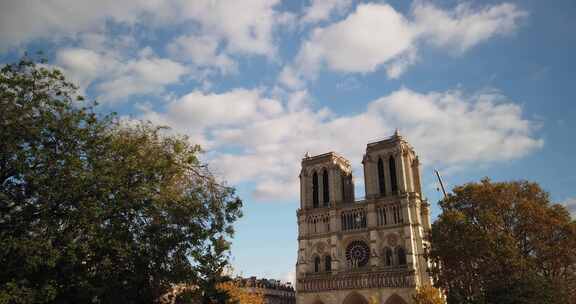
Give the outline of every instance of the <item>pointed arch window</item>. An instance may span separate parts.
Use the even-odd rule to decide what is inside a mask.
[[[321,262],[320,257],[316,256],[314,260],[314,272],[318,273],[320,270],[320,266]]]
[[[325,169],[324,168],[323,175],[323,200],[324,206],[328,206],[329,200],[329,184],[328,171]]]
[[[384,250],[384,260],[385,266],[392,266],[393,262],[393,254],[391,248],[387,247]]]
[[[398,247],[396,251],[397,251],[398,263],[400,265],[406,265],[406,254],[404,248],[400,247]]]
[[[394,156],[390,156],[389,161],[389,165],[391,184],[391,190],[394,194],[395,193],[398,191],[398,186],[396,170],[396,164]]]
[[[378,180],[380,195],[385,195],[385,185],[384,170],[384,166],[383,162],[381,158],[379,158],[378,161],[377,165],[378,173]]]
[[[318,207],[319,203],[318,180],[318,176],[317,172],[314,172],[313,175],[312,185],[313,199],[313,207],[316,208]]]
[[[331,256],[327,255],[325,258],[325,270],[326,272],[330,272],[331,270]]]

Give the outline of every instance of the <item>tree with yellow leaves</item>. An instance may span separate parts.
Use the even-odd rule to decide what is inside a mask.
[[[416,294],[413,295],[413,304],[445,304],[445,302],[440,291],[432,286],[428,284],[418,287]]]
[[[238,281],[226,281],[217,285],[218,290],[226,292],[229,296],[228,301],[229,303],[248,304],[264,304],[264,299],[263,294],[256,289],[254,289],[254,292],[250,292],[247,288],[240,287]]]

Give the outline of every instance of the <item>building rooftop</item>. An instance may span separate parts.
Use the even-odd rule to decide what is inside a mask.
[[[387,138],[370,142],[367,145],[366,151],[372,151],[379,150],[383,148],[387,148],[396,144],[399,142],[401,142],[408,146],[410,149],[414,149],[412,147],[399,132],[397,128],[393,135]]]
[[[302,160],[302,164],[309,164],[307,165],[323,162],[334,160],[338,161],[348,166],[350,166],[350,162],[343,156],[335,152],[331,151],[332,152],[329,152],[313,156],[310,156],[307,152],[304,158]]]
[[[261,278],[259,279],[253,276],[249,278],[243,278],[239,277],[234,280],[239,282],[239,287],[250,287],[257,288],[270,289],[288,291],[294,291],[293,285],[289,282],[281,282],[280,280]]]

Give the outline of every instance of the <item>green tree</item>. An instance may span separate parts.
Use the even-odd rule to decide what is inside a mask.
[[[232,189],[218,182],[199,158],[200,149],[183,136],[169,135],[160,128],[141,122],[129,124],[120,122],[114,115],[102,116],[95,113],[94,104],[85,102],[77,93],[77,88],[66,80],[60,71],[44,67],[26,58],[15,64],[4,65],[0,74],[0,303],[133,303],[152,302],[175,284],[185,283],[203,286],[216,281],[227,262],[232,225],[241,214],[241,202]]]
[[[549,195],[535,183],[524,181],[494,183],[486,179],[478,183],[472,183],[457,187],[447,198],[440,202],[442,213],[432,227],[430,238],[432,246],[427,255],[432,263],[431,273],[435,279],[435,285],[446,291],[448,303],[575,303],[576,271],[576,222],[572,220],[567,210],[562,206],[550,203]]]

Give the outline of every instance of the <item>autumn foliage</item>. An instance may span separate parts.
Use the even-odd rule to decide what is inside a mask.
[[[216,285],[218,290],[226,292],[229,298],[227,302],[231,303],[244,304],[264,304],[264,298],[262,293],[255,290],[252,292],[245,288],[240,287],[237,281],[227,281]]]
[[[525,181],[495,183],[487,179],[478,182],[456,187],[447,198],[440,202],[442,213],[433,225],[430,238],[432,246],[428,256],[433,266],[431,272],[435,280],[435,285],[446,292],[448,303],[576,303],[576,222],[572,220],[567,210],[562,206],[551,203],[548,193],[542,190],[538,184]]]
[[[445,304],[445,302],[440,291],[432,286],[427,284],[418,288],[416,293],[413,296],[413,304]]]

